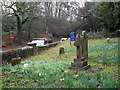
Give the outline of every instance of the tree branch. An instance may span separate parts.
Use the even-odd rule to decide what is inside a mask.
[[[22,25],[23,24],[28,21],[28,17],[27,17],[22,21]]]

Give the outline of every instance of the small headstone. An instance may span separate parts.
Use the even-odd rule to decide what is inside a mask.
[[[65,48],[61,47],[60,46],[59,55],[64,54],[64,49]]]
[[[37,52],[37,48],[36,45],[38,44],[35,43],[27,43],[28,46],[32,46],[33,48],[34,54],[38,53]]]
[[[12,58],[11,61],[11,65],[13,66],[20,63],[21,61],[21,57],[17,57],[19,58]]]
[[[107,38],[107,43],[111,42],[110,41],[110,38]]]

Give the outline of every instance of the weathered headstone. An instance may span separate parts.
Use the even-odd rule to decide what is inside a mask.
[[[60,46],[59,55],[64,54],[64,49],[65,48],[61,47]]]
[[[82,35],[78,35],[76,36],[76,40],[74,44],[75,47],[76,45],[76,56],[77,58],[73,60],[75,61],[71,63],[71,65],[70,69],[75,69],[80,70],[87,69],[91,66],[87,64],[88,52],[88,39],[87,35],[85,31],[84,32],[83,30]]]
[[[19,58],[12,58],[11,61],[11,65],[13,66],[20,63],[21,61],[21,57],[17,57]]]
[[[110,38],[107,38],[107,43],[111,42],[110,41]]]
[[[36,43],[29,43],[26,45],[31,46],[33,47],[34,54],[37,54],[37,50]]]
[[[107,43],[120,43],[120,41],[111,41],[110,38],[105,39],[107,40]]]
[[[82,32],[83,40],[82,39],[83,43],[82,48],[83,49],[82,54],[83,52],[83,56],[86,60],[88,57],[88,39],[87,35],[85,31]]]

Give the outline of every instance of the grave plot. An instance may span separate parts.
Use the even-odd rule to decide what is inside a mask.
[[[86,70],[90,68],[90,64],[89,66],[87,62],[89,61],[87,61],[88,55],[88,42],[87,35],[85,31],[83,31],[81,36],[80,33],[78,36],[77,34],[76,40],[74,44],[76,47],[76,54],[77,58],[73,60],[75,61],[71,63],[71,65],[70,69],[77,70],[81,70],[85,69]]]

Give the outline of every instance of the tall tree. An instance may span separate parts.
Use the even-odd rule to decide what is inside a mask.
[[[96,7],[97,11],[101,14],[98,16],[98,18],[101,22],[102,23],[103,23],[107,30],[111,32],[112,31],[116,31],[114,30],[120,29],[120,17],[119,19],[120,13],[120,2],[101,2],[103,3],[99,3],[95,4],[97,5],[97,9]]]
[[[12,9],[11,13],[10,14],[15,16],[16,17],[17,25],[17,40],[19,44],[22,44],[22,39],[23,31],[23,27],[26,22],[36,18],[37,17],[30,17],[26,14],[30,9],[32,7],[29,7],[28,3],[24,2],[11,2],[11,4],[9,5],[5,5],[6,7]]]

